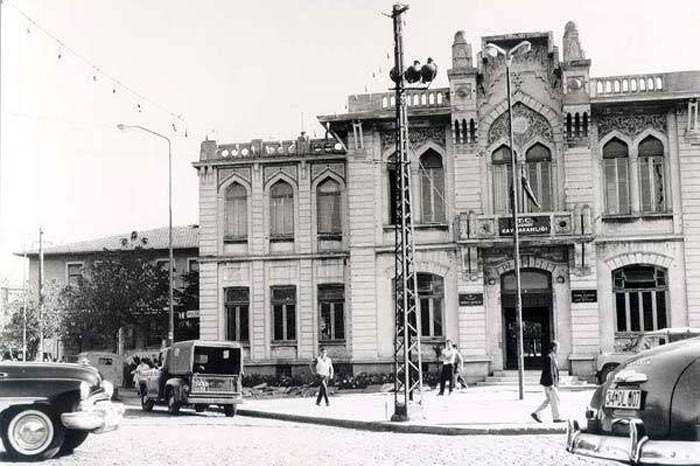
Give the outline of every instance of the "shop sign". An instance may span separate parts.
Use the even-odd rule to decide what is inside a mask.
[[[597,290],[593,289],[582,289],[578,290],[571,290],[572,303],[593,303],[597,302]]]
[[[518,233],[521,235],[546,235],[550,234],[551,230],[550,220],[549,216],[518,216]],[[499,220],[499,236],[513,236],[512,218],[508,217],[501,217]]]
[[[200,311],[198,310],[189,310],[187,311],[186,312],[186,318],[191,319],[199,318]]]
[[[483,293],[459,293],[459,306],[479,306],[483,305]]]

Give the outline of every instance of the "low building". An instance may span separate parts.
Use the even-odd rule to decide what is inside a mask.
[[[169,228],[160,228],[111,236],[97,239],[43,248],[43,283],[56,282],[62,288],[68,285],[75,285],[87,271],[88,265],[105,250],[118,251],[129,245],[132,237],[138,240],[145,239],[145,243],[138,243],[143,247],[155,252],[157,256],[156,262],[167,268],[169,260],[168,242],[169,238]],[[175,288],[183,287],[182,274],[198,270],[198,254],[199,230],[197,225],[173,227],[173,249]],[[167,328],[140,328],[128,330],[125,335],[125,347],[126,351],[150,348],[160,348],[163,335],[167,333]],[[33,250],[26,253],[29,260],[29,287],[36,291],[39,280],[40,259],[38,250]],[[46,343],[45,351],[59,357],[63,356],[63,349],[55,342]],[[187,315],[176,316],[186,323],[189,317],[191,325],[195,328],[199,313],[194,308]]]
[[[462,31],[455,34],[448,87],[407,92],[418,286],[424,360],[435,361],[434,347],[449,337],[460,346],[472,379],[516,366],[515,290],[510,191],[511,178],[505,59],[483,53],[488,42],[507,50],[527,39],[532,51],[512,60],[514,147],[538,205],[520,193],[523,309],[526,367],[539,367],[539,357],[552,339],[561,341],[560,363],[574,374],[592,377],[599,353],[613,350],[643,332],[670,326],[700,326],[700,255],[696,254],[700,244],[700,126],[698,122],[699,72],[654,73],[630,76],[591,77],[591,60],[585,56],[575,24],[567,23],[561,54],[550,33],[523,33],[483,37],[476,58]],[[349,96],[347,113],[318,117],[329,132],[327,139],[230,143],[202,142],[200,160],[194,164],[200,179],[200,279],[201,337],[244,342],[251,366],[262,372],[289,372],[303,367],[321,345],[354,371],[391,371],[394,328],[392,282],[394,271],[395,96],[392,92]]]

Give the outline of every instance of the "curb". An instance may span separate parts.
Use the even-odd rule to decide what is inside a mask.
[[[478,425],[463,427],[451,427],[435,425],[408,424],[374,421],[362,421],[343,419],[315,417],[245,409],[238,409],[237,414],[242,416],[272,419],[284,421],[313,424],[368,431],[416,434],[448,435],[452,436],[467,435],[528,435],[561,434],[566,433],[566,427],[517,425]]]

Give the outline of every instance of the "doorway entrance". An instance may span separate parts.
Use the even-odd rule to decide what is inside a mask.
[[[547,353],[547,349],[554,336],[552,307],[551,273],[542,270],[532,269],[521,269],[524,363],[525,369],[540,369],[542,358]],[[501,297],[503,317],[505,350],[504,359],[505,369],[517,369],[518,365],[517,354],[517,336],[516,295],[515,272],[509,272],[501,276]]]

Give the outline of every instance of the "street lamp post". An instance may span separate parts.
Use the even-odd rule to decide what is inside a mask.
[[[514,267],[516,286],[516,311],[518,372],[519,394],[519,400],[524,399],[524,360],[522,306],[520,265],[520,251],[518,225],[519,189],[517,189],[519,181],[518,162],[513,140],[513,122],[512,111],[510,66],[514,55],[528,53],[531,48],[531,42],[523,41],[507,51],[492,43],[488,43],[485,47],[485,51],[492,56],[504,55],[506,64],[506,84],[509,127],[509,143],[511,156],[512,186],[512,216],[514,247]]]
[[[172,221],[172,158],[171,141],[168,137],[144,127],[137,125],[130,125],[118,124],[117,129],[124,131],[134,129],[140,130],[151,134],[167,141],[168,145],[168,197],[169,225],[168,229],[169,237],[168,241],[169,259],[169,314],[168,347],[174,342],[174,282],[173,271],[174,265],[172,239],[173,234]]]

